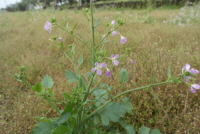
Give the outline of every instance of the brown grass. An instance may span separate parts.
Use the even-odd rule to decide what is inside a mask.
[[[66,69],[73,69],[68,61],[57,47],[53,45],[53,42],[47,41],[52,35],[62,37],[66,45],[74,43],[78,45],[76,51],[77,57],[83,54],[85,58],[90,56],[89,52],[78,42],[67,34],[60,30],[54,28],[52,34],[48,34],[43,28],[45,21],[54,16],[56,16],[59,23],[64,26],[68,22],[70,30],[77,21],[78,26],[75,32],[83,35],[85,39],[90,40],[90,30],[85,19],[80,11],[59,11],[45,10],[47,11],[22,12],[10,13],[0,12],[0,69],[1,73],[0,80],[1,97],[0,99],[1,111],[0,122],[2,134],[28,134],[37,121],[32,116],[39,116],[52,117],[56,116],[55,111],[52,111],[45,101],[40,98],[21,83],[14,79],[14,74],[18,72],[17,67],[23,65],[27,67],[28,81],[33,84],[40,81],[45,74],[51,75],[55,82],[53,89],[57,98],[62,99],[61,94],[64,91],[70,91],[71,85],[67,81],[64,75]],[[167,68],[170,66],[174,75],[180,74],[182,66],[186,63],[190,64],[195,68],[200,70],[200,45],[200,36],[199,24],[195,24],[186,27],[170,26],[162,23],[162,21],[168,18],[173,13],[179,12],[179,10],[156,10],[151,12],[153,23],[141,23],[140,18],[145,17],[145,11],[127,10],[121,11],[95,11],[95,17],[96,21],[101,16],[101,23],[97,30],[97,39],[109,29],[104,24],[120,17],[125,18],[126,24],[118,29],[123,36],[127,37],[128,41],[124,46],[119,43],[119,36],[112,38],[117,40],[106,45],[108,52],[108,56],[116,53],[123,54],[126,48],[131,48],[130,57],[135,61],[135,65],[128,65],[121,63],[119,67],[124,67],[130,72],[130,81],[126,84],[124,90],[149,84],[153,82],[159,82],[167,79]],[[151,88],[153,93],[162,101],[160,102],[154,98],[150,92],[146,91],[135,92],[127,95],[132,100],[134,107],[134,115],[127,115],[127,122],[138,128],[143,125],[153,128],[159,128],[163,133],[170,134],[195,134],[200,133],[200,107],[199,103],[200,99],[200,92],[193,94],[188,91],[189,86],[182,84],[177,85],[173,84],[169,84]],[[113,93],[119,92],[118,76],[116,72],[116,76],[104,79],[111,85],[115,87]],[[82,70],[84,74],[90,70],[87,60]],[[185,110],[185,103],[187,92],[188,92],[188,101]],[[109,16],[109,21],[104,18]],[[196,83],[200,83],[199,78]]]

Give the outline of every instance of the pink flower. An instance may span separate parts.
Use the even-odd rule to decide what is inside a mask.
[[[51,26],[52,28],[52,24],[48,21],[47,20],[44,26],[44,29],[49,31],[50,34],[52,31]]]
[[[115,59],[118,59],[120,57],[119,54],[114,55],[113,53],[110,58],[111,59],[113,64],[116,65],[120,64],[119,63],[119,61]]]
[[[60,36],[58,39],[58,42],[61,42],[62,40],[62,38]]]
[[[107,70],[105,74],[108,78],[109,77],[111,76],[111,71],[107,68],[106,67]]]
[[[200,89],[200,85],[198,84],[192,84],[190,90],[192,93],[196,93],[196,90],[199,89]]]
[[[121,36],[120,44],[121,43],[122,44],[126,43],[127,39],[125,37]]]
[[[134,64],[134,61],[130,59],[130,64]]]
[[[115,20],[112,20],[111,23],[113,26],[115,24]]]
[[[103,40],[106,36],[107,35],[102,35],[102,38]]]
[[[97,75],[101,75],[102,74],[102,70],[100,69],[105,68],[107,67],[106,63],[99,63],[97,62],[93,65],[95,65],[95,67],[91,69],[91,73],[92,71],[94,73],[95,71]]]
[[[200,72],[197,70],[192,68],[191,70],[190,67],[191,67],[187,62],[186,65],[183,66],[182,71],[183,72],[190,72],[192,74],[198,74]]]
[[[113,29],[110,30],[112,31],[111,35],[114,36],[118,33],[117,31],[113,31]]]

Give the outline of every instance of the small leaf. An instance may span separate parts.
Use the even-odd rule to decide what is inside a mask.
[[[78,23],[76,23],[73,28],[72,31],[74,31]]]
[[[65,112],[64,114],[63,112],[57,120],[57,124],[59,124],[63,123],[68,120],[71,114],[71,112]]]
[[[71,131],[69,129],[67,126],[61,125],[59,127],[55,128],[54,132],[51,134],[65,134]]]
[[[78,66],[82,65],[83,61],[83,56],[80,56],[78,60]]]
[[[163,134],[157,129],[152,129],[149,134]]]
[[[35,84],[32,88],[32,90],[38,92],[39,94],[42,90],[42,86],[41,83],[39,83]]]
[[[71,94],[69,94],[65,92],[64,91],[63,95],[66,100],[71,101],[73,100],[70,95]]]
[[[133,108],[132,104],[130,100],[130,98],[124,97],[126,98],[122,98],[121,102],[126,108],[128,113],[132,114],[133,112],[132,113]]]
[[[32,134],[51,134],[53,130],[53,125],[51,123],[45,122],[40,122],[38,123],[37,124],[37,125],[33,130],[31,133]]]
[[[132,125],[128,125],[123,128],[125,129],[127,134],[136,134],[136,132],[133,126]]]
[[[46,76],[42,79],[41,83],[43,87],[48,88],[52,88],[53,84],[54,86],[54,82],[53,79],[48,75],[44,75]]]
[[[99,25],[100,21],[101,18],[99,18],[96,23],[94,27],[95,28]]]
[[[143,126],[139,129],[139,130],[138,134],[149,134],[150,128]]]
[[[120,82],[122,83],[126,83],[128,80],[129,76],[128,75],[128,71],[127,73],[126,69],[122,68],[120,71]]]
[[[78,78],[75,73],[69,70],[68,69],[65,73],[65,75],[68,79],[68,81],[73,82],[77,82],[78,80]]]
[[[114,40],[105,40],[99,45],[106,43],[113,41]]]

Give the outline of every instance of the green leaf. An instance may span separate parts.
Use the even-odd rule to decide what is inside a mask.
[[[138,134],[149,134],[150,128],[143,126],[139,129],[139,130]]]
[[[107,98],[108,100],[108,94],[106,90],[101,89],[97,89],[92,93],[95,97],[96,103],[95,104],[96,106],[100,106],[100,104],[104,104],[106,101]]]
[[[119,121],[118,121],[121,126],[125,129],[127,134],[136,134],[136,132],[133,126],[132,125],[128,125],[122,117]]]
[[[68,81],[73,82],[77,82],[78,80],[78,78],[75,73],[69,70],[68,69],[65,73],[65,75],[68,79]]]
[[[99,25],[100,21],[101,18],[99,18],[96,23],[94,27],[95,28]]]
[[[35,127],[31,133],[32,134],[51,134],[53,131],[53,125],[51,123],[45,122],[39,122],[38,124],[37,122],[37,127]]]
[[[50,122],[52,120],[48,118],[35,116],[34,118],[41,121],[42,122]]]
[[[76,23],[73,28],[72,31],[72,33],[75,29],[78,23]]]
[[[67,104],[64,109],[64,112],[71,112],[74,107],[75,104],[73,104],[67,103]]]
[[[152,129],[149,134],[163,134],[157,129]]]
[[[32,90],[38,92],[39,94],[42,90],[42,86],[41,83],[39,83],[35,84],[32,88]]]
[[[108,126],[110,121],[114,122],[118,122],[119,118],[124,116],[126,112],[126,108],[123,104],[115,102],[113,102],[109,104],[99,111],[98,114],[100,114],[102,123],[103,125]]]
[[[128,75],[128,71],[127,73],[126,69],[122,68],[120,71],[120,82],[122,83],[126,83],[128,80],[129,76]]]
[[[46,88],[52,88],[53,84],[54,86],[54,81],[53,80],[49,75],[45,75],[41,82],[42,86]]]
[[[99,117],[96,113],[96,115],[94,115],[94,124],[97,125],[99,121]]]
[[[83,61],[83,56],[80,56],[78,60],[78,66],[82,65]]]
[[[136,132],[133,126],[132,125],[128,125],[123,128],[125,129],[127,134],[136,134]]]
[[[71,94],[69,94],[65,92],[64,91],[63,95],[66,100],[71,101],[74,99],[69,95]]]
[[[99,45],[106,43],[113,41],[114,40],[105,40]]]
[[[63,125],[60,125],[60,126],[56,128],[52,134],[65,134],[69,132],[70,132],[69,128]]]
[[[58,119],[56,120],[57,122],[55,123],[60,124],[61,124],[68,120],[71,114],[71,112],[64,112],[66,113],[62,113]]]
[[[129,114],[133,114],[132,109],[133,111],[133,107],[132,104],[130,100],[130,98],[124,97],[126,98],[122,98],[121,103],[126,107],[127,111]]]

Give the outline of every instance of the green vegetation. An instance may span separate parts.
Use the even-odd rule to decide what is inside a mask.
[[[1,132],[7,134],[28,134],[37,121],[33,116],[44,116],[50,118],[56,117],[57,113],[51,109],[42,99],[38,97],[23,84],[18,82],[14,79],[14,75],[18,70],[17,66],[25,65],[28,70],[27,72],[28,80],[32,85],[36,82],[40,82],[43,77],[47,74],[54,78],[54,85],[53,90],[59,100],[63,100],[62,92],[66,91],[70,92],[74,85],[68,82],[63,72],[70,68],[69,62],[58,48],[55,47],[55,43],[48,40],[50,36],[43,28],[44,24],[50,17],[55,16],[62,26],[70,28],[79,20],[75,32],[81,34],[86,39],[90,39],[90,31],[87,22],[80,11],[68,11],[70,10],[57,11],[48,9],[44,11],[33,11],[9,13],[5,12],[0,13],[0,25],[1,29],[0,34],[0,67],[1,74],[0,78],[1,92],[0,100],[1,104]],[[130,81],[124,85],[124,90],[150,84],[152,83],[166,80],[168,67],[173,68],[172,72],[176,75],[180,74],[182,66],[188,63],[200,71],[199,54],[200,33],[199,28],[200,24],[198,19],[190,24],[192,25],[185,26],[169,25],[162,22],[169,19],[172,14],[177,14],[182,10],[153,10],[150,12],[146,10],[123,10],[119,11],[95,11],[95,19],[102,18],[100,26],[97,29],[98,33],[95,38],[101,38],[105,31],[105,25],[121,16],[127,22],[119,30],[124,33],[128,40],[126,44],[120,45],[118,40],[108,43],[109,49],[107,50],[116,53],[121,53],[128,48],[131,48],[129,56],[136,63],[129,65],[119,65],[119,68],[126,68],[129,73],[129,77]],[[189,86],[182,85],[163,85],[152,88],[151,92],[147,91],[141,91],[128,94],[127,97],[131,98],[131,101],[134,107],[134,115],[127,115],[126,119],[128,123],[133,125],[138,129],[143,125],[152,128],[157,128],[164,133],[168,134],[173,133],[178,134],[199,133],[200,129],[198,126],[200,119],[199,115],[200,111],[199,96],[200,92],[193,94],[188,90]],[[61,31],[54,29],[52,35],[62,37],[65,44],[79,44],[75,39],[70,36],[65,34]],[[117,77],[112,77],[104,79],[111,85],[118,85],[118,81]],[[76,51],[87,55],[86,47],[77,47]],[[121,87],[117,90],[113,91],[114,95],[121,91]],[[82,68],[82,72],[89,71],[85,68]],[[157,99],[152,95],[154,94],[160,99]],[[89,60],[83,64],[89,64]],[[63,106],[59,105],[60,109]],[[82,56],[78,54],[77,57]]]

